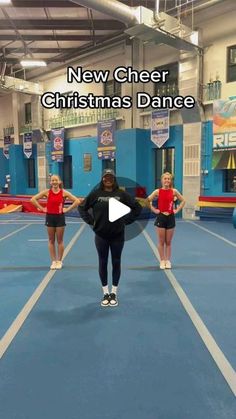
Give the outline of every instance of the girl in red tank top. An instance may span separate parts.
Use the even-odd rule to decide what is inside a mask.
[[[183,197],[177,190],[173,188],[172,181],[173,177],[169,172],[165,172],[161,177],[162,188],[156,189],[148,198],[150,208],[157,216],[154,224],[157,228],[158,242],[158,249],[160,257],[160,269],[170,269],[171,267],[170,256],[171,258],[171,244],[174,232],[175,226],[175,214],[182,210],[185,204],[185,201]],[[174,210],[174,202],[177,198],[180,202],[180,205]],[[152,205],[152,202],[156,197],[158,201],[157,208]]]
[[[160,212],[164,213],[173,214],[174,194],[174,192],[172,188],[170,189],[171,188],[165,189],[161,188],[159,189],[158,200],[158,208]]]
[[[47,214],[62,214],[63,212],[64,197],[63,196],[63,191],[61,188],[58,193],[57,191],[56,194],[51,188],[48,193],[47,208]]]
[[[52,187],[41,192],[32,197],[31,202],[39,211],[46,213],[46,220],[45,225],[47,226],[48,238],[48,244],[51,261],[50,269],[62,269],[62,261],[64,250],[64,245],[63,241],[65,225],[65,213],[76,207],[82,203],[82,199],[78,199],[73,195],[67,191],[61,188],[62,183],[60,177],[57,175],[52,175],[50,179],[50,186]],[[48,199],[45,208],[38,201],[43,198]],[[69,199],[73,203],[68,207],[64,208],[64,203],[66,199]],[[56,241],[57,243],[57,252],[56,249]]]

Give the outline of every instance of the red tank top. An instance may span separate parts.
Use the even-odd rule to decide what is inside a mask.
[[[173,213],[174,194],[173,189],[165,189],[161,188],[159,189],[158,204],[158,208],[160,211],[161,212],[167,212],[171,214]]]
[[[51,188],[48,193],[47,206],[47,213],[50,214],[62,214],[63,212],[63,205],[64,201],[63,194],[63,190],[61,190],[57,193],[54,193]]]

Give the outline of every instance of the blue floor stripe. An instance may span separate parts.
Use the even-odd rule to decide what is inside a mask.
[[[236,271],[235,248],[188,223],[178,223],[173,242],[173,267],[172,271],[180,284],[190,299],[193,305],[222,350],[234,369],[236,369],[236,331],[234,323],[236,316],[235,293],[236,295]],[[153,240],[156,241],[155,232],[149,224],[147,229]]]
[[[20,224],[8,225],[10,224],[0,224],[0,239],[2,239],[9,234],[13,232],[22,227],[22,224],[18,223]],[[5,241],[3,240],[7,240],[7,238],[5,239],[0,241],[0,243],[3,242]]]
[[[0,298],[0,338],[5,333],[8,328],[48,271],[50,266],[50,261],[47,242],[29,242],[28,239],[37,238],[47,238],[45,226],[32,225],[26,229],[21,231],[12,237],[0,242],[0,252],[1,256],[0,263],[0,285],[1,289]],[[65,239],[65,246],[69,242],[74,233],[77,228],[70,225],[66,228]]]
[[[101,293],[96,266],[96,255],[91,230],[87,227],[65,260],[65,268],[56,274],[30,316],[1,361],[0,394],[0,417],[15,419],[50,419],[54,418],[61,419],[98,419],[102,418],[121,419],[234,419],[236,412],[235,399],[190,321],[163,272],[158,270],[156,260],[144,238],[140,236],[133,241],[127,242],[124,250],[122,279],[119,295],[120,305],[116,308],[100,308],[99,303]]]

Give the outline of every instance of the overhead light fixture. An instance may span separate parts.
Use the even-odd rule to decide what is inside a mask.
[[[9,5],[13,2],[10,0],[0,0],[0,6],[3,5]]]
[[[47,65],[48,64],[44,61],[40,60],[30,60],[27,59],[19,61],[24,68],[41,67],[46,67]]]

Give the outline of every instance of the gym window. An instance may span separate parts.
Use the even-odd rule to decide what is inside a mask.
[[[83,157],[84,165],[84,172],[91,172],[92,170],[92,154],[88,153],[85,153]]]
[[[63,177],[63,187],[66,189],[72,189],[73,185],[72,178],[72,156],[70,155],[68,156],[64,156],[63,169],[62,167]]]
[[[63,108],[62,105],[62,101],[59,101],[59,109],[61,113],[69,113],[67,112],[71,110],[67,108]],[[73,95],[73,91],[69,91],[61,93],[61,95],[67,98],[68,96],[72,96]],[[72,106],[71,108],[73,108]]]
[[[178,64],[177,62],[175,63],[171,63],[160,67],[156,67],[155,70],[162,71],[169,71],[169,73],[167,77],[166,78],[166,83],[154,83],[154,94],[158,96],[170,96],[174,97],[178,95],[179,94],[178,83],[178,73],[179,71]]]
[[[119,96],[120,98],[121,94],[121,83],[118,82],[114,80],[111,80],[104,83],[104,96],[110,96],[108,97]]]
[[[31,104],[30,101],[29,103],[25,103],[25,124],[30,124],[32,121]]]
[[[232,169],[228,170],[224,170],[224,175],[225,180],[224,185],[225,185],[224,190],[224,192],[233,193],[235,193],[236,191],[236,169]]]
[[[227,48],[227,83],[236,81],[236,45],[235,45]]]
[[[102,171],[106,169],[112,169],[116,174],[116,161],[115,159],[111,160],[109,160],[103,159],[102,162]]]
[[[36,187],[35,180],[35,159],[33,158],[29,158],[28,160],[27,158],[28,169],[27,167],[28,175],[28,188],[34,188]]]

